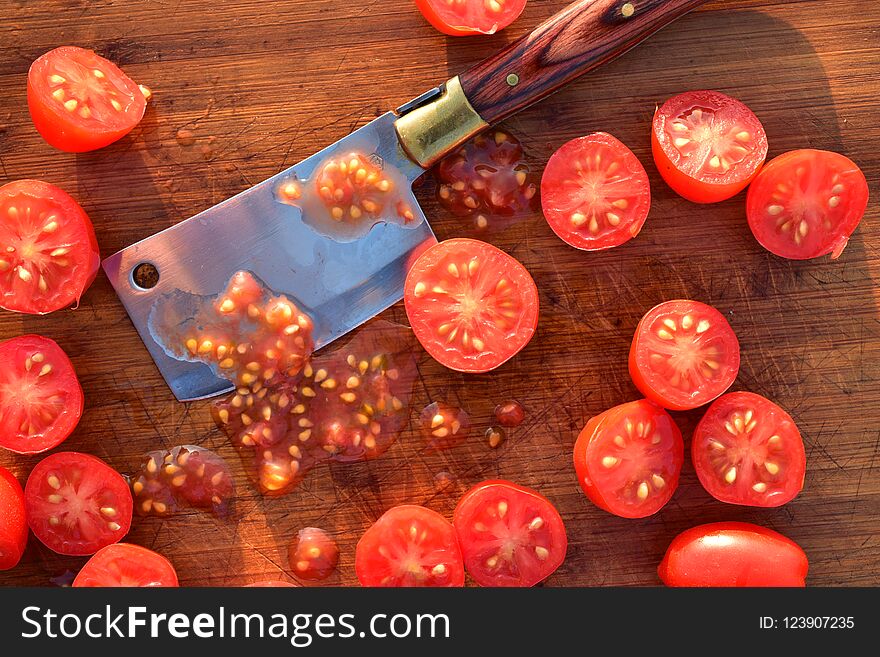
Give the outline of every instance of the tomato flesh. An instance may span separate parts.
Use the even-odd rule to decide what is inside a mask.
[[[775,507],[787,503],[796,496],[803,486],[806,464],[805,450],[799,431],[789,414],[768,399],[750,392],[733,392],[719,397],[708,409],[696,428],[692,442],[692,457],[696,472],[704,488],[719,501],[735,504],[763,507]]]
[[[505,28],[518,18],[525,6],[527,0],[415,0],[415,4],[428,22],[441,32],[453,36],[464,36],[482,34],[492,34]]]
[[[75,200],[58,187],[36,180],[20,180],[0,186],[0,308],[30,314],[45,314],[77,303],[95,278],[100,260],[97,242],[91,221]]]
[[[809,149],[788,152],[773,159],[764,168],[750,187],[747,199],[747,214],[749,225],[756,238],[766,249],[779,256],[791,259],[808,259],[830,254],[833,259],[839,257],[863,216],[867,206],[869,191],[865,176],[858,166],[848,158],[838,153]]]
[[[652,149],[655,162],[663,178],[675,192],[689,200],[700,203],[713,203],[732,197],[746,187],[758,173],[767,155],[768,145],[766,134],[760,121],[746,105],[735,99],[715,91],[694,91],[684,93],[667,100],[655,113],[652,126]]]
[[[804,587],[809,565],[807,556],[795,542],[776,532],[750,523],[734,522],[721,522],[701,525],[682,532],[672,541],[657,571],[661,579],[669,587]]]
[[[308,581],[318,581],[326,579],[334,572],[338,563],[339,551],[337,544],[323,529],[308,527],[299,531],[296,540],[290,543],[288,554],[291,567],[298,578]]]
[[[686,410],[698,407],[711,401],[727,390],[736,378],[740,362],[739,343],[727,320],[715,309],[703,303],[687,300],[675,300],[662,303],[647,312],[636,329],[629,356],[629,372],[636,387],[649,399],[670,410]]]
[[[178,579],[175,569],[168,559],[152,550],[136,545],[124,543],[119,543],[106,546],[93,555],[80,571],[73,582],[72,587],[178,587]]]
[[[47,457],[35,466],[28,479],[25,488],[27,518],[31,529],[39,540],[50,549],[60,554],[80,556],[93,554],[103,547],[120,541],[127,533],[131,524],[133,505],[128,485],[122,476],[97,457],[74,452],[58,452]]]
[[[25,335],[0,343],[0,436],[0,446],[18,453],[31,454],[43,452],[59,445],[70,435],[77,425],[82,414],[84,405],[83,393],[72,364],[62,349],[51,339],[35,335]]]
[[[26,546],[28,534],[28,527],[26,518],[24,492],[18,481],[10,471],[0,466],[0,571],[11,569],[19,563]]]
[[[647,173],[635,155],[621,142],[607,133],[595,133],[568,142],[555,152],[548,162],[541,181],[541,201],[544,215],[552,230],[566,243],[583,250],[597,250],[610,248],[621,244],[636,236],[644,224],[650,208],[650,188]]]
[[[642,518],[658,512],[671,498],[678,485],[684,454],[683,442],[680,430],[666,411],[649,400],[639,400],[614,407],[590,419],[578,437],[574,449],[574,464],[580,486],[588,498],[596,505],[612,514],[627,518]]]
[[[46,53],[33,62],[28,73],[27,90],[28,107],[36,129],[50,145],[67,152],[81,152],[95,150],[111,144],[130,132],[142,120],[146,107],[146,93],[114,64],[90,50],[72,46],[62,46]]]
[[[453,521],[459,540],[467,571],[480,586],[508,586],[531,587],[549,577],[564,561],[567,548],[567,536],[562,518],[551,502],[534,490],[502,480],[490,480],[478,484],[463,496],[456,508]]]
[[[355,566],[358,579],[363,586],[378,587],[457,587],[464,585],[464,569],[461,552],[453,525],[439,514],[422,506],[410,505],[401,505],[388,510],[366,531],[357,544]]]
[[[539,304],[537,288],[530,274],[518,261],[492,245],[473,239],[451,239],[432,246],[419,256],[407,275],[404,294],[405,308],[413,330],[420,343],[433,358],[450,369],[466,372],[486,372],[498,367],[522,350],[534,335],[538,320]]]

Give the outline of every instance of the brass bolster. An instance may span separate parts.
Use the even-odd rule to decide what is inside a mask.
[[[408,156],[425,168],[429,167],[469,138],[489,126],[470,104],[463,91],[458,76],[446,81],[444,92],[439,97],[425,105],[414,109],[396,120],[394,125],[401,144]]]

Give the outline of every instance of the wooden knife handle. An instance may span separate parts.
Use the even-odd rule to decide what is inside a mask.
[[[459,76],[464,93],[477,113],[489,124],[496,123],[552,93],[576,77],[620,55],[675,19],[702,4],[707,0],[578,0],[557,13],[528,34],[513,42],[500,52],[467,70]]]

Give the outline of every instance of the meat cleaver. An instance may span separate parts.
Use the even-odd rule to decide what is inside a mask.
[[[157,366],[178,400],[189,402],[232,390],[232,384],[203,363],[178,359],[150,330],[150,312],[160,300],[179,293],[204,296],[219,295],[237,270],[251,271],[275,293],[286,295],[312,316],[316,349],[340,337],[400,300],[411,255],[436,241],[410,186],[433,164],[474,135],[548,95],[580,75],[616,57],[705,0],[581,0],[571,4],[493,56],[377,119],[283,172],[191,218],[116,253],[102,262],[104,269]],[[373,169],[398,182],[399,203],[383,209],[378,216],[346,217],[346,231],[335,234],[313,204],[284,202],[278,191],[311,184],[325,162],[353,153],[364,154]],[[406,208],[405,220],[401,220],[400,206]]]

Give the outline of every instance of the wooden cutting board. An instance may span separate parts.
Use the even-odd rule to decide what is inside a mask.
[[[461,404],[471,415],[475,430],[465,446],[426,455],[419,430],[409,429],[385,456],[367,464],[319,466],[297,490],[281,498],[263,499],[253,490],[234,451],[211,421],[208,402],[179,404],[166,387],[102,273],[77,309],[40,317],[0,313],[0,339],[36,332],[55,338],[72,357],[86,393],[85,417],[63,448],[92,453],[130,473],[147,450],[193,442],[217,450],[232,462],[240,491],[232,521],[191,510],[167,520],[137,518],[128,539],[161,552],[174,561],[184,585],[233,585],[291,576],[285,548],[298,529],[311,525],[326,528],[339,542],[342,558],[334,584],[354,584],[354,545],[367,526],[390,506],[404,502],[425,504],[450,518],[457,499],[471,484],[499,476],[539,489],[557,505],[567,524],[569,555],[548,585],[656,585],[656,567],[673,536],[692,525],[717,520],[744,520],[772,527],[796,540],[810,556],[812,585],[879,585],[880,581],[880,301],[880,213],[876,199],[841,259],[794,262],[775,258],[758,246],[746,226],[743,195],[713,206],[696,206],[677,197],[660,180],[650,156],[650,119],[656,104],[685,89],[714,88],[744,100],[767,127],[771,156],[803,146],[844,152],[864,168],[874,199],[880,198],[880,4],[839,1],[732,0],[712,2],[614,62],[505,124],[523,142],[536,172],[564,141],[597,130],[610,131],[636,151],[652,178],[653,208],[640,237],[609,252],[585,254],[558,241],[539,214],[486,237],[526,264],[539,286],[542,308],[537,336],[520,356],[490,375],[466,376],[447,371],[423,355],[413,415],[432,399]],[[0,182],[35,177],[57,184],[77,198],[92,217],[105,256],[255,184],[494,51],[562,7],[562,1],[530,0],[522,17],[503,34],[485,38],[446,38],[427,25],[409,0],[340,3],[332,0],[166,0],[8,0],[0,12]],[[777,510],[756,510],[717,503],[702,490],[688,461],[673,501],[654,518],[624,521],[590,505],[577,486],[570,458],[575,436],[591,415],[638,396],[627,374],[626,355],[639,316],[660,301],[684,296],[710,303],[727,315],[742,344],[742,368],[735,387],[774,398],[795,417],[809,453],[805,489],[795,501]],[[28,66],[39,54],[63,43],[92,47],[155,91],[144,121],[129,137],[99,152],[77,155],[56,152],[40,139],[26,114],[25,83]],[[85,560],[52,556],[32,538],[22,564],[0,576],[6,585],[45,585],[64,569],[77,570]],[[482,437],[495,404],[510,397],[523,402],[528,417],[501,448],[491,451]],[[419,191],[438,238],[475,234],[471,225],[437,208],[432,182]],[[38,458],[1,453],[0,462],[24,480]],[[675,413],[687,441],[702,413]],[[179,129],[192,131],[195,142],[187,147],[175,138]],[[455,479],[439,491],[434,478],[445,471]],[[405,320],[400,305],[385,318]]]

